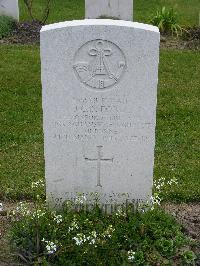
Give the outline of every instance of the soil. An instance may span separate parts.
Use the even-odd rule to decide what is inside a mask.
[[[0,39],[0,43],[3,44],[39,44],[40,40],[40,30],[42,26],[42,25],[39,21],[25,22],[27,21],[21,23],[17,23],[14,29],[12,35],[6,38]]]
[[[192,39],[194,38],[188,39],[190,38],[186,39],[184,37],[180,37],[169,35],[161,35],[160,43],[160,47],[166,49],[170,49],[187,50],[200,50],[200,38],[198,39]]]
[[[4,210],[0,211],[0,266],[10,266],[25,265],[21,263],[16,261],[16,256],[12,251],[9,244],[8,236],[7,236],[11,221],[9,217],[9,212],[14,209],[17,205],[17,203],[9,202],[3,202],[3,209]]]
[[[171,204],[166,204],[163,206],[166,212],[170,213],[172,215],[176,218],[178,222],[182,224],[185,230],[186,234],[190,236],[190,237],[199,241],[200,241],[200,205],[199,203],[193,204],[182,204],[178,205],[169,203]]]
[[[164,210],[174,216],[176,219],[183,227],[186,235],[195,240],[198,241],[198,247],[195,249],[195,253],[199,255],[200,253],[200,203],[193,203],[187,204],[183,203],[178,205],[170,203],[168,204],[163,205]],[[195,263],[196,266],[200,266],[200,256],[198,256],[198,258]]]
[[[42,26],[41,22],[35,21],[30,22],[26,21],[21,23],[16,24],[16,26],[11,36],[10,36],[6,38],[0,39],[0,44],[39,44],[40,40],[40,30]],[[193,28],[189,28],[184,31],[183,37],[178,37],[170,35],[161,35],[161,45],[160,43],[161,48],[172,49],[178,49],[183,50],[187,49],[196,50],[200,50],[200,27],[191,27]]]

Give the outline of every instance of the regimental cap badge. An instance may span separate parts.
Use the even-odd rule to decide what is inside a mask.
[[[110,41],[98,39],[99,40],[93,40],[88,42],[81,47],[80,48],[75,55],[74,62],[74,69],[78,77],[82,83],[92,88],[99,89],[104,89],[109,87],[117,83],[120,79],[126,67],[126,62],[125,57],[123,53],[119,47]]]

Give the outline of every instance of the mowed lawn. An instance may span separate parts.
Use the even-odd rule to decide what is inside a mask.
[[[178,15],[178,21],[182,26],[191,25],[198,25],[199,21],[200,1],[198,0],[134,0],[134,21],[145,22],[149,22],[149,18],[156,13],[156,10],[161,8],[162,6],[166,6],[166,8],[173,8],[177,11]],[[50,15],[48,19],[48,23],[77,19],[83,19],[85,11],[84,0],[51,0],[51,6]],[[36,16],[40,18],[44,8],[46,0],[33,0],[33,13],[38,15]],[[28,15],[27,10],[24,4],[24,0],[20,0],[20,20],[22,21],[30,19]]]
[[[40,178],[44,178],[43,142],[40,71],[39,47],[35,46],[9,46],[0,46],[0,157],[0,199],[4,199],[9,198],[17,200],[18,199],[31,198],[32,194],[31,187],[31,182]],[[155,169],[155,178],[165,177],[166,179],[177,178],[179,183],[175,190],[168,189],[165,199],[171,201],[200,201],[200,125],[199,121],[200,113],[200,77],[199,73],[200,65],[200,53],[192,51],[183,51],[161,50],[158,97],[156,142]]]

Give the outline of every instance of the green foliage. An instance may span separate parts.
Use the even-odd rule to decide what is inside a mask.
[[[21,258],[25,260],[27,264],[35,263],[36,266],[39,261],[41,265],[141,265],[172,265],[174,261],[179,265],[184,265],[181,263],[193,263],[196,257],[191,248],[189,239],[183,234],[181,226],[177,223],[173,217],[165,213],[159,208],[150,209],[145,212],[134,212],[130,209],[123,210],[119,208],[117,211],[109,215],[104,213],[97,204],[91,211],[86,211],[82,208],[77,211],[77,205],[69,200],[61,211],[51,211],[43,202],[38,195],[34,204],[21,203],[17,209],[11,216],[13,220],[13,225],[10,232],[10,238]],[[187,252],[181,252],[184,248]],[[36,186],[32,186],[33,191]]]
[[[192,265],[191,264],[195,265],[194,264],[194,262],[197,257],[193,251],[192,250],[189,250],[185,251],[182,255],[184,263]]]
[[[200,0],[145,0],[141,0],[139,1],[135,1],[134,4],[134,21],[144,22],[147,23],[149,22],[149,18],[151,14],[155,14],[157,10],[164,6],[168,9],[170,9],[170,7],[174,7],[178,12],[178,20],[181,25],[188,26],[198,25],[199,21]]]
[[[41,94],[40,71],[39,48],[36,46],[22,46],[0,45],[0,108],[1,112],[0,141],[0,199],[33,199],[33,193],[30,187],[31,182],[44,176],[43,136],[42,129],[42,111]],[[183,51],[161,50],[160,56],[157,119],[154,177],[156,180],[162,177],[168,181],[175,177],[178,182],[178,186],[169,187],[171,186],[163,187],[164,191],[162,197],[167,201],[183,202],[200,201],[200,190],[199,141],[200,124],[199,121],[200,107],[199,102],[200,92],[199,88],[200,78],[199,72],[200,64],[200,53],[192,51]]]
[[[179,11],[179,20],[181,25],[188,26],[198,25],[199,18],[200,2],[199,0],[142,0],[134,2],[134,21],[142,22],[148,23],[148,19],[151,14],[156,12],[156,10],[165,5],[167,9],[173,6]],[[65,1],[61,0],[52,0],[51,6],[51,10],[47,22],[49,23],[53,23],[61,21],[76,19],[83,19],[85,14],[84,9],[84,0],[69,0]],[[42,14],[45,7],[45,1],[38,0],[34,0],[33,11],[34,14],[37,14],[38,17],[42,17]],[[19,0],[20,12],[20,20],[22,21],[31,19],[28,14],[27,9],[24,3],[24,0]]]
[[[3,38],[9,36],[12,32],[15,26],[15,22],[11,17],[5,16],[0,16],[0,38]]]
[[[178,35],[180,33],[182,33],[182,29],[180,25],[177,22],[177,15],[174,11],[173,9],[168,10],[164,7],[162,7],[162,9],[157,11],[155,16],[152,17],[150,21],[150,23],[158,27],[161,32],[166,33],[170,33]]]

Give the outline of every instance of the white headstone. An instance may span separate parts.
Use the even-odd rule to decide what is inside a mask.
[[[146,200],[151,196],[154,159],[157,89],[159,50],[159,30],[153,26],[125,21],[113,20],[96,20],[71,21],[44,26],[41,31],[41,50],[44,128],[45,162],[45,173],[47,185],[47,195],[62,200],[73,197],[78,193],[85,193],[87,197],[91,192],[98,192],[101,197],[102,202],[108,202],[111,198],[121,203],[127,198],[137,200]]]
[[[19,15],[18,0],[0,0],[0,15],[4,15],[13,17],[15,20],[19,21]]]
[[[112,17],[117,18],[121,20],[133,21],[133,0],[85,0],[85,10],[86,18],[91,19],[95,19],[103,16],[108,17]]]

